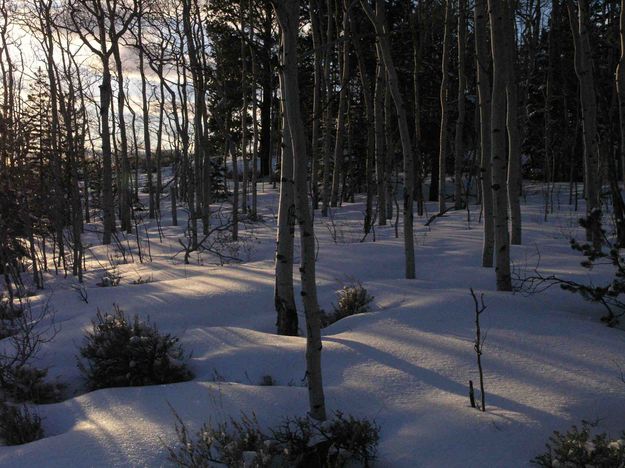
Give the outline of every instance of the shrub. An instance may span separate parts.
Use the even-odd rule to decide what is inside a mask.
[[[43,431],[41,423],[41,418],[36,414],[31,412],[27,406],[17,407],[0,402],[0,438],[8,445],[18,445],[34,441],[43,437]]]
[[[231,419],[229,423],[219,425],[215,427],[205,424],[193,439],[178,414],[176,428],[179,443],[178,448],[168,448],[170,460],[179,466],[192,467],[207,467],[213,463],[224,464],[230,467],[304,467],[315,466],[320,467],[367,466],[375,459],[376,449],[379,437],[379,427],[365,419],[357,419],[337,412],[332,420],[320,423],[309,418],[286,419],[277,429],[270,430],[270,436],[261,430],[255,417],[243,416],[239,421]]]
[[[350,415],[344,416],[342,412],[337,411],[334,418],[320,428],[322,433],[328,440],[332,442],[331,448],[338,459],[346,457],[353,458],[366,464],[375,458],[377,444],[379,440],[379,429],[376,424],[366,419],[357,419]]]
[[[581,430],[575,425],[565,434],[555,431],[546,445],[548,451],[533,459],[531,463],[544,467],[561,467],[582,468],[586,467],[605,468],[625,468],[625,431],[622,435],[622,439],[612,440],[604,433],[593,436],[591,432],[593,425],[584,420]]]
[[[118,286],[121,280],[121,275],[115,270],[111,270],[104,273],[100,282],[95,285],[103,287],[111,287]]]
[[[21,318],[23,311],[21,307],[15,304],[2,295],[0,298],[0,340],[12,336],[19,331],[15,322]]]
[[[337,305],[334,306],[334,310],[332,314],[322,314],[322,324],[324,327],[344,318],[353,315],[368,312],[370,311],[370,304],[374,299],[362,285],[359,281],[355,283],[343,286],[337,293],[338,300]]]
[[[57,383],[50,383],[45,381],[47,374],[47,370],[35,368],[28,365],[24,365],[19,367],[10,367],[6,368],[1,379],[3,384],[2,387],[2,396],[7,399],[17,402],[21,402],[30,401],[36,403],[47,403],[60,401],[63,386]]]
[[[136,315],[131,323],[125,316],[123,312],[118,306],[114,306],[113,314],[102,314],[98,310],[92,331],[87,333],[84,343],[80,351],[80,356],[86,360],[86,364],[79,359],[78,365],[86,377],[88,385],[91,389],[125,386],[139,386],[177,382],[191,379],[192,375],[184,363],[185,356],[178,338],[167,334],[162,336],[155,326],[146,321],[141,321]]]
[[[53,314],[46,304],[39,312],[34,313],[29,300],[24,300],[18,304],[0,301],[0,339],[2,328],[12,330],[0,346],[0,401],[8,400],[16,402],[30,401],[40,403],[58,401],[61,395],[61,385],[46,383],[47,370],[36,368],[30,364],[37,355],[43,344],[53,340],[57,330],[54,324]]]
[[[259,383],[260,386],[273,386],[277,385],[277,381],[270,375],[263,375]]]

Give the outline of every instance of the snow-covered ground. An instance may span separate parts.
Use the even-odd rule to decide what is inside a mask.
[[[371,236],[361,243],[364,205],[361,201],[333,210],[333,223],[316,213],[319,300],[322,308],[330,311],[336,292],[344,283],[359,279],[375,298],[373,312],[343,319],[324,330],[322,361],[328,408],[374,419],[382,427],[377,464],[381,467],[526,467],[554,429],[563,430],[583,419],[598,420],[600,429],[616,434],[625,427],[625,386],[619,368],[625,368],[625,332],[600,324],[601,308],[556,288],[534,296],[495,292],[494,270],[480,268],[482,234],[475,210],[468,224],[466,211],[449,213],[425,227],[426,218],[415,218],[417,280],[404,280],[402,241],[391,226],[375,227],[375,243]],[[277,192],[267,183],[258,199],[263,222],[241,226],[243,242],[227,251],[245,261],[221,266],[210,255],[192,256],[191,266],[183,264],[179,241],[184,229],[170,226],[168,200],[164,199],[161,242],[155,222],[149,225],[151,262],[139,263],[134,237],[127,237],[136,262],[119,265],[121,285],[107,288],[96,286],[116,249],[99,245],[95,232],[84,236],[90,244],[85,284],[88,303],[83,302],[72,279],[47,277],[47,288],[32,300],[36,307],[49,301],[60,329],[54,340],[43,347],[36,365],[50,367],[49,376],[68,384],[65,402],[35,407],[44,420],[45,439],[21,446],[0,448],[0,465],[20,467],[155,466],[168,465],[165,445],[175,443],[173,408],[193,431],[206,421],[217,422],[253,412],[265,428],[286,417],[306,414],[308,393],[303,385],[305,338],[274,335],[273,262]],[[76,363],[77,349],[97,310],[110,311],[114,303],[130,314],[148,315],[160,330],[178,335],[186,350],[193,353],[189,364],[196,377],[191,382],[139,388],[119,388],[85,392]],[[584,281],[589,272],[579,267],[581,257],[567,246],[570,235],[581,237],[576,214],[562,192],[559,209],[544,222],[541,194],[530,186],[523,208],[524,245],[511,248],[516,272],[531,271],[539,260],[541,271]],[[478,381],[474,348],[474,306],[469,290],[484,294],[487,307],[481,322],[487,334],[483,353],[487,413],[469,407],[468,380]],[[273,387],[259,385],[268,374],[277,382]],[[132,285],[139,277],[150,282]],[[149,248],[143,234],[143,254]]]

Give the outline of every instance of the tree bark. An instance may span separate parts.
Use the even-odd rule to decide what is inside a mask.
[[[507,61],[506,88],[507,110],[508,158],[508,194],[510,209],[510,241],[512,245],[522,245],[522,224],[520,202],[522,181],[521,176],[520,145],[520,140],[518,118],[518,99],[517,76],[516,72],[517,50],[515,26],[515,17],[514,2],[509,0],[504,7],[506,14],[506,45]]]
[[[375,29],[377,38],[376,49],[384,64],[386,72],[388,85],[395,105],[397,116],[403,155],[404,186],[403,201],[403,208],[405,263],[405,278],[410,279],[415,279],[415,268],[413,226],[414,163],[413,154],[409,131],[405,105],[399,86],[397,74],[391,53],[388,25],[386,20],[385,5],[384,0],[376,0],[375,14],[369,6],[366,0],[361,0],[361,4]]]
[[[586,210],[588,216],[601,209],[600,198],[600,184],[599,151],[597,125],[597,108],[591,49],[588,27],[588,0],[578,0],[577,19],[571,0],[567,0],[567,5],[575,49],[575,68],[580,86],[580,92],[582,112],[582,132],[584,148],[584,171]],[[586,230],[587,240],[591,241],[595,249],[600,249],[602,242],[602,234],[598,223],[589,223]]]
[[[280,194],[278,214],[278,225],[275,266],[276,272],[274,299],[277,316],[277,333],[281,335],[298,336],[298,319],[294,295],[293,278],[293,256],[295,224],[294,182],[293,177],[293,149],[290,131],[286,115],[283,119],[283,135],[280,184]]]
[[[457,36],[458,58],[458,82],[457,105],[458,115],[456,123],[455,136],[454,180],[454,208],[457,210],[462,209],[464,205],[463,200],[464,189],[462,181],[462,170],[464,159],[464,140],[465,108],[466,74],[465,63],[466,23],[466,0],[458,0],[458,31]]]
[[[297,41],[300,0],[271,0],[275,10],[281,30],[283,50],[283,60],[281,76],[283,80],[285,109],[291,135],[294,165],[294,187],[296,216],[299,224],[301,251],[301,262],[300,266],[302,294],[306,319],[307,341],[306,353],[310,414],[315,420],[326,420],[325,400],[322,381],[321,362],[322,343],[320,329],[320,312],[317,299],[315,264],[315,244],[312,218],[310,214],[307,185],[307,146],[300,106],[297,49]]]
[[[615,76],[618,95],[619,114],[620,122],[619,128],[621,141],[620,142],[620,152],[621,168],[622,172],[621,176],[624,183],[625,183],[625,0],[621,0],[619,23],[620,55],[618,65]]]
[[[493,82],[491,108],[491,151],[492,175],[492,186],[494,197],[496,282],[498,291],[512,291],[510,268],[510,247],[508,223],[507,160],[506,135],[506,78],[507,60],[505,34],[505,14],[504,7],[499,0],[488,0],[491,29],[491,45],[493,61]]]
[[[446,179],[447,139],[448,111],[448,106],[449,56],[451,37],[451,24],[452,8],[451,4],[452,0],[445,0],[444,38],[442,56],[442,67],[440,91],[440,103],[441,115],[439,141],[439,169],[438,182],[439,186],[438,191],[439,213],[443,213],[446,208],[446,191],[445,187]]]
[[[333,16],[331,13],[333,0],[326,0],[326,7],[327,26],[325,38],[323,76],[325,95],[323,150],[322,201],[322,208],[321,213],[322,217],[328,216],[328,209],[330,204],[331,192],[331,175],[330,171],[331,161],[330,149],[331,143],[332,115],[331,111],[332,107],[332,85],[330,75],[331,59],[333,47]]]
[[[378,57],[376,69],[375,94],[374,97],[374,123],[375,145],[375,158],[376,168],[378,204],[377,208],[378,214],[378,224],[381,226],[387,224],[386,203],[387,181],[385,153],[384,99],[386,86],[384,66],[380,57]]]
[[[489,67],[490,59],[488,47],[487,0],[475,0],[475,32],[478,99],[480,118],[480,182],[482,194],[483,224],[484,233],[482,255],[482,267],[493,267],[494,253],[494,222],[491,165],[491,135],[490,131],[491,117],[491,91]]]
[[[341,73],[340,90],[339,97],[334,154],[334,163],[330,204],[333,208],[337,206],[339,197],[340,181],[343,174],[345,124],[347,108],[347,101],[348,85],[350,77],[350,64],[349,53],[350,35],[349,12],[344,7],[343,26],[343,34],[341,37],[342,46]],[[347,0],[344,6],[347,6]]]
[[[147,96],[147,81],[145,73],[144,60],[144,51],[142,33],[142,21],[143,17],[142,11],[138,18],[137,27],[137,35],[139,59],[139,69],[141,80],[142,112],[143,126],[145,159],[146,163],[147,184],[148,194],[149,218],[152,219],[155,217],[154,193],[152,171],[151,139],[149,125],[149,108]]]

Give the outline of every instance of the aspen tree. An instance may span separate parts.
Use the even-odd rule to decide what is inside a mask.
[[[397,116],[403,155],[404,186],[403,201],[403,208],[405,264],[405,278],[410,279],[415,279],[415,268],[413,226],[414,163],[412,146],[409,132],[405,105],[399,86],[397,74],[391,53],[388,25],[386,20],[385,5],[383,0],[376,0],[375,13],[371,8],[366,0],[361,0],[361,5],[375,28],[377,40],[376,49],[383,62],[386,71],[387,83],[394,102]]]
[[[326,412],[321,369],[321,353],[322,345],[320,329],[320,313],[317,297],[315,265],[315,245],[312,219],[308,200],[307,173],[308,160],[307,153],[307,146],[300,106],[298,75],[297,40],[300,2],[297,0],[271,0],[281,29],[282,45],[282,68],[280,76],[283,81],[285,111],[291,137],[293,157],[295,208],[299,229],[301,249],[301,262],[300,266],[302,295],[306,320],[307,341],[306,354],[310,415],[316,420],[326,420]]]
[[[466,25],[466,0],[458,0],[458,30],[457,37],[458,59],[458,81],[457,104],[458,115],[456,123],[455,141],[454,178],[455,180],[454,189],[454,208],[458,210],[463,208],[463,194],[464,190],[462,180],[462,168],[464,160],[464,135],[465,113],[466,71],[465,67]],[[468,199],[464,202],[468,203]]]
[[[618,98],[620,125],[619,124],[620,136],[620,157],[622,172],[622,179],[625,184],[625,0],[621,0],[620,4],[619,27],[619,40],[620,52],[619,61],[615,76]]]
[[[382,226],[387,224],[387,196],[387,179],[385,155],[385,138],[384,131],[385,127],[384,116],[384,102],[386,86],[385,73],[384,66],[380,57],[377,57],[375,86],[374,97],[374,124],[375,146],[375,155],[377,186],[377,192],[378,204],[377,208],[378,214],[378,224]]]
[[[505,50],[507,55],[506,86],[507,117],[506,124],[508,139],[508,196],[510,208],[510,243],[519,246],[522,242],[522,226],[520,202],[522,181],[521,176],[520,147],[520,139],[518,121],[518,99],[517,76],[516,72],[517,50],[515,27],[515,9],[513,0],[508,0],[503,7],[506,13],[505,24]]]
[[[567,6],[575,50],[575,59],[574,64],[580,87],[580,93],[582,113],[582,133],[584,148],[584,175],[586,207],[587,215],[601,209],[600,199],[599,150],[597,124],[597,107],[592,58],[588,25],[588,0],[579,0],[577,7],[577,16],[571,0],[567,0]],[[600,249],[602,242],[602,235],[600,227],[597,223],[589,223],[586,232],[587,240],[591,241],[595,249]]]
[[[331,189],[331,175],[330,171],[331,163],[331,131],[333,127],[332,122],[332,85],[330,72],[334,38],[334,19],[331,13],[332,9],[333,0],[326,0],[326,13],[327,20],[324,49],[323,69],[324,97],[324,131],[322,152],[323,158],[322,193],[322,206],[321,213],[322,217],[328,216],[328,209],[330,205]]]
[[[449,57],[451,42],[452,0],[445,0],[444,41],[443,39],[442,65],[440,91],[440,104],[441,114],[439,140],[439,171],[438,182],[439,186],[438,193],[438,199],[439,213],[443,213],[446,208],[446,192],[445,188],[446,178],[446,166],[448,139],[448,131],[447,127],[448,123],[448,107]]]
[[[336,122],[336,132],[334,152],[334,163],[330,204],[333,207],[337,207],[339,196],[340,181],[343,174],[344,150],[344,146],[348,93],[348,87],[350,76],[350,59],[349,55],[350,43],[350,35],[349,12],[347,8],[350,0],[343,0],[343,20],[342,25],[343,33],[341,37],[342,51],[342,56],[340,62],[341,75],[338,110]]]
[[[476,0],[474,9],[475,23],[475,37],[476,57],[478,101],[480,120],[480,183],[482,195],[483,225],[483,232],[482,267],[493,267],[494,255],[494,226],[491,163],[491,136],[490,132],[491,108],[490,59],[488,44],[487,0]]]
[[[500,0],[488,0],[491,31],[491,46],[493,61],[493,80],[491,110],[491,144],[492,186],[494,202],[495,250],[496,285],[498,291],[511,291],[512,287],[510,269],[510,244],[508,226],[507,158],[506,137],[506,74],[508,55],[505,49],[506,44],[505,37],[506,20],[504,6]]]
[[[280,193],[278,215],[278,223],[275,264],[276,275],[274,293],[274,299],[277,316],[277,333],[282,335],[298,336],[298,322],[293,283],[293,256],[295,224],[294,182],[293,177],[293,151],[292,140],[288,121],[283,111],[283,134],[280,183]]]

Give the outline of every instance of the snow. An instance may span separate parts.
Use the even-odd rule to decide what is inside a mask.
[[[317,268],[320,306],[331,311],[336,290],[351,280],[359,280],[375,298],[372,312],[342,319],[323,331],[322,369],[328,409],[374,419],[382,427],[377,464],[382,467],[528,466],[554,429],[563,430],[583,419],[600,422],[598,427],[616,436],[625,426],[625,386],[619,369],[625,366],[625,333],[601,324],[602,309],[556,287],[532,296],[495,292],[494,270],[480,268],[482,235],[477,219],[479,207],[473,206],[469,225],[466,211],[450,212],[424,227],[428,217],[415,219],[417,280],[405,280],[401,232],[396,240],[393,226],[375,227],[376,241],[360,242],[364,205],[361,199],[333,211],[333,222],[316,215],[316,234],[319,248]],[[275,336],[273,300],[275,231],[278,192],[266,184],[259,195],[261,223],[241,225],[240,255],[247,261],[222,265],[213,256],[192,254],[191,265],[184,265],[178,241],[184,229],[168,225],[168,199],[163,200],[162,243],[155,222],[149,225],[152,262],[139,263],[134,236],[127,236],[136,262],[118,265],[122,280],[118,287],[97,287],[115,247],[99,245],[94,223],[84,238],[90,245],[85,283],[88,304],[80,298],[73,279],[47,277],[47,288],[32,300],[36,308],[49,301],[60,329],[55,339],[42,348],[36,365],[50,367],[50,376],[68,384],[66,401],[35,407],[44,420],[45,438],[19,447],[0,446],[0,467],[168,466],[166,445],[175,444],[174,410],[194,432],[203,424],[254,413],[264,428],[279,423],[283,417],[305,415],[309,399],[303,381],[305,369],[305,338]],[[151,318],[161,331],[180,336],[196,378],[189,382],[138,388],[117,388],[86,392],[76,362],[77,349],[97,310],[108,311],[117,303],[125,312]],[[540,260],[540,271],[580,281],[606,274],[600,268],[590,273],[578,266],[582,258],[567,245],[570,235],[582,236],[566,194],[559,194],[558,210],[545,221],[540,188],[528,186],[528,199],[523,205],[524,245],[511,247],[515,272],[531,272]],[[486,336],[483,358],[487,411],[483,413],[469,407],[468,380],[478,381],[474,341],[474,306],[468,288],[484,294],[487,308],[480,318]],[[272,376],[275,386],[260,386],[264,376]],[[130,284],[140,277],[152,282]],[[300,303],[300,328],[304,324]]]

